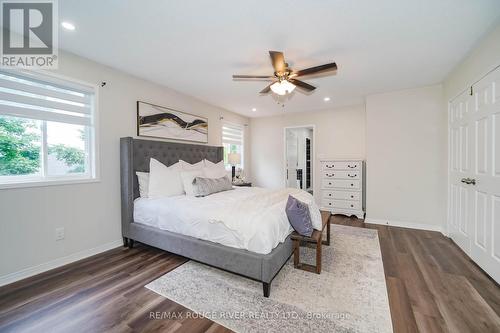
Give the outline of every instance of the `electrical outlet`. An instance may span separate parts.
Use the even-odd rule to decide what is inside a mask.
[[[56,228],[55,231],[55,237],[56,241],[59,240],[63,240],[65,236],[65,232],[64,228]]]

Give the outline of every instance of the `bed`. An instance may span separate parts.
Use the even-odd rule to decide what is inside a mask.
[[[223,148],[204,145],[198,145],[135,139],[131,137],[126,137],[120,139],[120,149],[121,167],[120,171],[121,183],[122,229],[123,242],[131,248],[136,241],[212,266],[262,282],[264,296],[269,298],[271,282],[293,253],[292,243],[289,233],[284,236],[283,232],[279,232],[282,238],[268,253],[259,253],[246,249],[223,245],[215,241],[201,239],[195,234],[190,235],[184,231],[172,229],[166,226],[175,224],[167,218],[163,220],[163,228],[155,221],[148,220],[147,213],[149,209],[143,209],[144,214],[138,213],[146,204],[139,197],[139,189],[136,171],[149,172],[149,164],[150,158],[154,158],[168,166],[176,163],[181,159],[189,163],[195,163],[205,159],[215,163],[223,160]],[[242,189],[228,191],[241,196]],[[158,207],[164,206],[167,202],[157,203]],[[139,220],[134,220],[134,210]],[[134,209],[136,204],[140,208]]]

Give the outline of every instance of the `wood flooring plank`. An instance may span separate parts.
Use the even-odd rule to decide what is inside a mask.
[[[404,285],[411,303],[413,312],[417,312],[430,317],[434,317],[439,320],[443,319],[440,315],[439,310],[435,302],[433,295],[429,289],[426,282],[418,268],[412,256],[408,254],[398,254],[398,267],[401,273],[400,276],[401,280]]]
[[[399,278],[391,277],[387,277],[386,281],[388,290],[389,304],[390,305],[393,328],[394,332],[418,332],[418,330],[410,301],[404,283]]]
[[[415,318],[419,332],[434,333],[445,333],[450,332],[446,327],[443,319],[437,319],[433,316],[429,316],[422,314],[418,312],[414,312]]]

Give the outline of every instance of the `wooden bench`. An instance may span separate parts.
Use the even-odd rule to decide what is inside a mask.
[[[330,219],[331,213],[327,211],[321,211],[322,223],[322,231],[314,230],[310,237],[300,235],[296,232],[292,232],[291,238],[293,242],[294,254],[294,267],[300,269],[307,271],[312,272],[319,274],[321,273],[321,265],[322,253],[321,249],[322,245],[330,246]],[[300,263],[300,249],[301,243],[312,243],[316,244],[316,264],[315,266],[303,263]],[[322,240],[322,235],[326,225],[327,235],[326,240]]]

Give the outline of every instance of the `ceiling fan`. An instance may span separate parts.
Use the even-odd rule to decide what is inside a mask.
[[[279,95],[285,95],[292,92],[296,86],[309,92],[315,90],[316,87],[295,78],[304,76],[338,70],[335,62],[296,71],[292,70],[285,61],[283,53],[276,51],[269,51],[272,64],[274,68],[274,75],[232,75],[233,79],[256,79],[273,80],[270,84],[260,91],[261,94],[266,94],[271,91]]]

